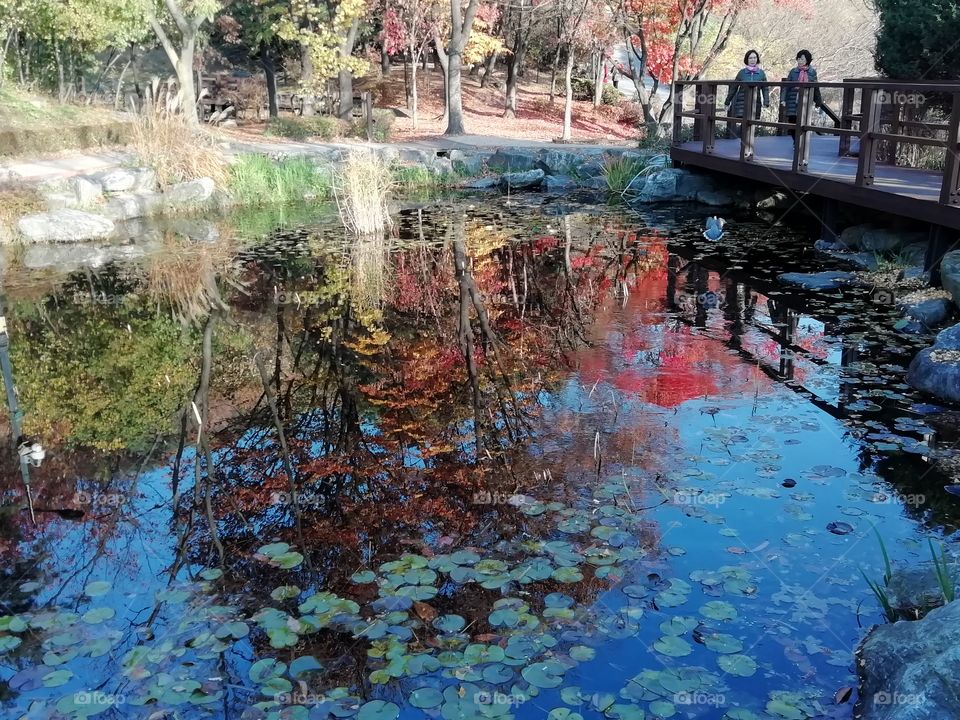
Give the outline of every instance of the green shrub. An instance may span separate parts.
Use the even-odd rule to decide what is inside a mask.
[[[260,205],[304,202],[313,199],[328,199],[333,196],[331,174],[307,158],[289,158],[277,161],[263,155],[244,155],[239,157],[230,168],[229,189],[234,198],[242,205]]]
[[[264,135],[282,137],[300,140],[312,137],[318,137],[324,140],[330,140],[343,135],[344,125],[339,119],[329,116],[317,116],[313,117],[284,117],[272,118],[267,124]]]
[[[603,86],[601,94],[601,102],[605,105],[615,106],[620,104],[623,99],[623,94],[616,88],[609,84]]]
[[[373,141],[382,143],[389,142],[392,134],[392,128],[395,120],[395,116],[391,110],[383,109],[374,109],[373,114]],[[350,127],[350,136],[359,138],[366,139],[366,121],[365,117],[359,117],[354,119]]]

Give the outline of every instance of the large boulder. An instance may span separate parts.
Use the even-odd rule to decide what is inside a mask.
[[[548,174],[560,175],[569,174],[577,167],[581,160],[581,156],[575,153],[568,151],[551,149],[543,151],[541,158],[542,162],[546,166]]]
[[[947,298],[935,297],[927,299],[901,304],[900,310],[909,318],[915,321],[924,328],[935,328],[943,324],[949,317],[953,306]]]
[[[502,189],[512,191],[533,189],[538,188],[542,185],[545,175],[544,170],[537,168],[525,172],[505,173],[500,177],[499,184]]]
[[[698,194],[705,191],[713,191],[717,189],[717,183],[713,176],[688,172],[684,172],[678,176],[676,193],[679,199],[689,201],[693,201],[697,200]]]
[[[565,175],[548,175],[544,178],[543,185],[545,190],[553,192],[567,191],[577,187],[577,183],[572,179]]]
[[[130,192],[134,190],[138,180],[138,176],[134,170],[125,168],[114,168],[97,173],[91,177],[101,185],[103,192],[108,193]]]
[[[906,382],[915,388],[947,401],[960,402],[960,324],[941,330],[932,346],[919,352],[910,363],[906,376]]]
[[[484,177],[472,180],[463,185],[464,189],[483,190],[495,189],[499,183],[499,178]]]
[[[504,150],[500,149],[495,152],[493,156],[488,159],[487,164],[490,169],[499,172],[503,172],[514,173],[528,171],[540,167],[538,159],[534,154],[520,150]]]
[[[796,286],[804,289],[826,291],[837,290],[854,282],[855,278],[851,273],[840,271],[824,271],[815,273],[783,273],[778,276],[778,280],[784,284]]]
[[[77,242],[106,238],[113,232],[115,226],[111,220],[100,215],[73,209],[61,209],[49,212],[30,214],[23,217],[18,221],[17,228],[23,239],[29,242],[36,243]]]
[[[168,204],[175,205],[196,205],[205,202],[211,198],[216,188],[215,183],[211,178],[204,177],[194,180],[179,183],[171,187],[165,194],[165,199]]]
[[[904,619],[914,620],[925,615],[931,610],[945,604],[932,560],[909,565],[894,567],[886,587],[887,596],[892,608]],[[948,568],[951,578],[959,577],[960,563],[948,558]]]
[[[155,214],[162,205],[165,197],[158,193],[145,192],[147,193],[119,193],[109,197],[100,209],[103,215],[114,221],[119,221],[148,216]]]
[[[942,287],[949,292],[955,304],[960,305],[960,250],[955,250],[945,254],[942,258],[940,264],[940,274]]]
[[[954,602],[931,612],[921,620],[899,622],[879,626],[870,633],[857,652],[857,668],[860,684],[860,691],[855,716],[864,720],[944,720],[960,718],[960,685],[956,671],[960,664],[960,603]]]
[[[735,202],[735,197],[731,192],[720,190],[701,190],[696,194],[696,199],[699,203],[714,207],[725,207],[732,206]]]
[[[786,210],[791,208],[797,202],[794,196],[781,190],[771,189],[758,189],[754,196],[754,202],[757,209],[776,210]]]
[[[851,249],[860,249],[862,240],[865,234],[874,230],[875,226],[868,224],[852,225],[846,228],[840,233],[839,240],[842,244]]]
[[[860,248],[867,251],[882,252],[890,252],[912,243],[924,243],[925,233],[910,232],[888,228],[873,228],[864,232],[860,240]]]
[[[81,176],[70,178],[69,184],[70,192],[77,207],[87,207],[99,201],[102,197],[102,186],[94,180]]]
[[[648,203],[677,201],[678,197],[678,185],[680,178],[688,174],[685,170],[674,168],[666,168],[648,175],[642,191],[637,198],[639,202]]]

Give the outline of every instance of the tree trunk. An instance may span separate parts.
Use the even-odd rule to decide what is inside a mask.
[[[338,115],[339,119],[348,122],[352,121],[353,111],[353,77],[351,72],[347,70],[341,70],[338,75],[339,95],[339,110]]]
[[[381,67],[381,75],[385,77],[389,75],[391,71],[391,63],[389,55],[385,47],[382,47],[380,55]]]
[[[551,75],[549,99],[549,103],[553,105],[556,94],[556,82],[558,71],[561,54],[561,45],[558,40],[557,47],[551,67]]]
[[[417,130],[419,126],[418,109],[417,73],[417,67],[419,58],[417,58],[413,47],[411,47],[411,57],[415,59],[411,64],[410,102],[413,129]]]
[[[301,49],[301,84],[303,93],[301,114],[304,116],[311,116],[315,115],[314,99],[314,87],[315,75],[313,59],[308,46],[302,44]]]
[[[269,118],[277,118],[279,113],[278,107],[276,69],[275,63],[270,49],[266,43],[261,43],[260,48],[260,61],[265,73]],[[258,119],[259,117],[260,108],[258,108]]]
[[[114,99],[114,110],[121,110],[121,104],[120,100],[123,88],[123,84],[124,78],[131,64],[133,63],[134,57],[133,49],[131,47],[130,52],[130,56],[120,72],[116,87]]]
[[[53,44],[54,55],[58,78],[58,99],[61,104],[65,101],[65,75],[59,41],[55,40]]]
[[[11,45],[16,32],[15,30],[10,30],[7,35],[3,48],[2,54],[0,54],[0,87],[2,87],[4,82],[5,76],[3,69],[5,66],[8,51]]]
[[[503,117],[512,119],[516,117],[517,107],[517,73],[518,59],[516,53],[511,53],[505,58],[506,71],[505,107]]]
[[[565,76],[565,91],[566,91],[564,112],[563,129],[561,139],[566,140],[570,140],[572,136],[571,132],[573,92],[572,87],[572,75],[574,64],[574,53],[572,47],[568,49]]]
[[[200,120],[197,105],[197,99],[194,75],[195,36],[184,37],[176,70],[178,81],[180,85],[180,94],[181,110],[188,124],[192,126],[199,125]]]
[[[491,76],[494,71],[497,59],[497,53],[495,52],[490,55],[485,64],[484,73],[480,81],[480,86],[481,88],[485,87]]]
[[[602,97],[605,62],[601,53],[598,54],[597,70],[595,78],[595,82],[593,104],[595,108],[600,106]]]
[[[447,103],[447,127],[444,135],[465,135],[462,101],[461,67],[463,50],[469,38],[473,23],[479,4],[479,0],[470,0],[465,13],[462,11],[461,0],[450,0],[451,24],[450,44],[447,53],[446,93]]]

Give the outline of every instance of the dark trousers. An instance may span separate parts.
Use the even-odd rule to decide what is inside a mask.
[[[794,143],[796,143],[797,137],[796,127],[795,126],[797,119],[797,114],[791,115],[786,115],[786,122],[794,125],[794,126],[789,132],[793,139]]]

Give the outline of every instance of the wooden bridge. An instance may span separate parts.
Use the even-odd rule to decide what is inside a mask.
[[[826,236],[836,235],[834,200],[929,223],[932,232],[926,265],[933,267],[960,231],[960,83],[903,83],[873,78],[832,83],[769,82],[744,84],[745,117],[727,116],[720,93],[735,83],[729,81],[676,82],[671,156],[675,163],[715,171],[783,187],[794,194],[818,196],[826,201],[821,216]],[[764,85],[769,89],[773,106],[788,89],[797,88],[797,121],[787,123],[782,113],[775,119],[754,117]],[[814,88],[821,89],[827,123],[819,123],[814,106]],[[840,113],[830,110],[831,100]]]

